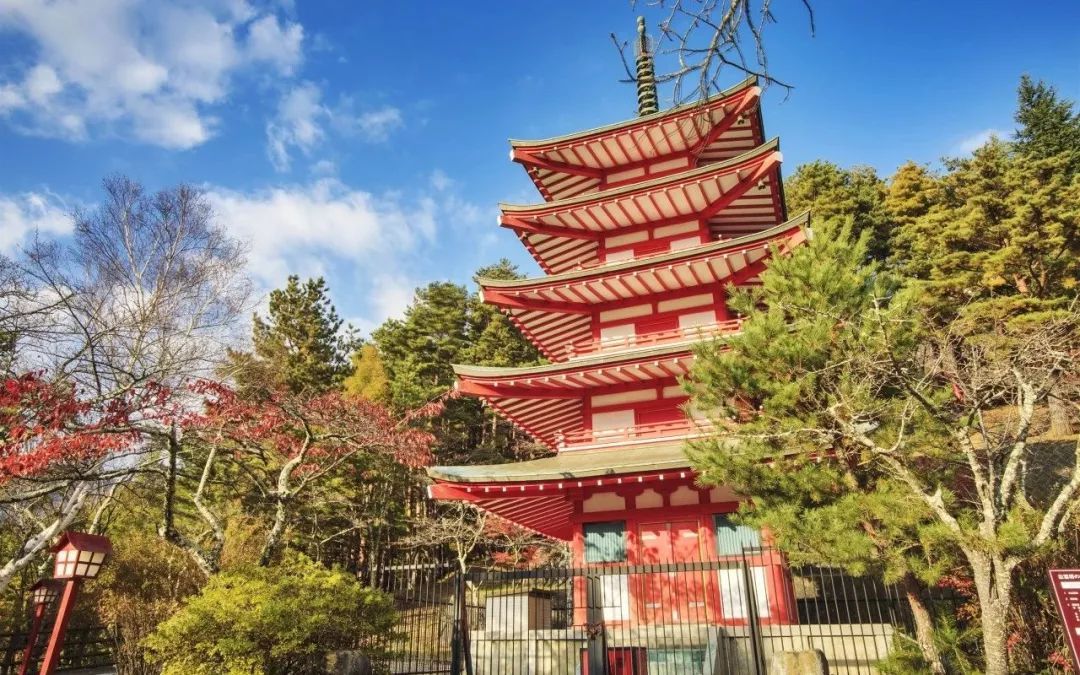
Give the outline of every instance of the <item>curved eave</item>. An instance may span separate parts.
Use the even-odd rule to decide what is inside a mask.
[[[699,247],[582,270],[576,270],[550,276],[510,280],[502,279],[478,278],[477,282],[484,290],[493,289],[512,289],[517,290],[534,289],[560,285],[570,282],[588,279],[608,278],[621,273],[631,273],[653,267],[657,267],[697,257],[732,251],[761,242],[765,242],[796,230],[804,230],[809,226],[810,210],[805,210],[789,220],[773,227],[751,234],[729,240],[713,242]]]
[[[803,242],[809,234],[809,211],[781,225],[746,236],[656,256],[538,278],[515,281],[479,279],[484,301],[502,308],[512,323],[549,359],[560,362],[571,356],[566,346],[590,341],[592,337],[592,317],[604,304],[694,288],[710,288],[727,283],[741,284],[754,283],[775,244],[783,252]]]
[[[522,243],[546,273],[554,274],[599,264],[603,240],[607,237],[629,235],[651,238],[668,226],[678,227],[693,222],[707,224],[718,238],[727,238],[766,228],[783,220],[780,167],[783,157],[774,141],[726,161],[648,182],[583,198],[529,206],[506,206],[500,217],[500,224],[515,231]]]
[[[635,181],[703,163],[718,161],[752,148],[764,139],[760,116],[752,113],[758,110],[761,92],[754,79],[750,78],[739,85],[706,100],[591,130],[539,141],[511,140],[511,158],[522,164],[545,200],[552,201],[601,189],[612,183]]]
[[[558,448],[561,439],[580,431],[584,428],[585,401],[592,391],[650,386],[659,382],[673,382],[689,373],[694,357],[691,345],[683,344],[673,347],[649,348],[590,358],[578,361],[525,368],[486,368],[454,365],[458,377],[457,388],[460,393],[482,398],[501,415],[538,441],[553,449]]]
[[[656,346],[613,353],[601,353],[569,361],[522,367],[491,367],[454,364],[452,368],[459,377],[490,383],[499,382],[530,386],[540,383],[544,388],[577,389],[594,385],[584,385],[580,382],[572,380],[568,381],[559,379],[560,375],[586,373],[599,367],[608,368],[615,368],[653,361],[658,358],[668,358],[679,355],[688,355],[690,351],[686,344]]]
[[[572,451],[533,460],[492,465],[452,466],[436,466],[427,468],[427,475],[437,481],[471,486],[477,495],[493,495],[508,483],[516,485],[519,493],[534,494],[539,491],[537,483],[568,481],[609,476],[614,476],[688,467],[689,463],[684,450],[685,443],[669,441],[630,448]],[[523,484],[529,484],[524,491],[519,486]]]
[[[498,205],[504,217],[513,216],[520,218],[530,216],[535,217],[563,212],[579,207],[611,202],[624,198],[645,194],[661,189],[681,186],[702,179],[736,170],[745,164],[749,165],[771,152],[780,152],[780,139],[776,137],[723,161],[672,174],[595,193],[568,198],[557,201],[526,205],[502,203]]]
[[[673,480],[693,480],[696,476],[684,451],[684,443],[668,441],[634,447],[597,451],[573,451],[535,460],[496,465],[431,467],[426,471],[435,483],[428,488],[429,498],[448,501],[464,501],[531,530],[559,539],[569,540],[573,534],[571,526],[575,503],[584,489],[607,489],[626,484],[646,485]]]
[[[649,124],[653,122],[722,103],[757,85],[757,76],[750,76],[741,82],[704,100],[685,104],[655,113],[569,134],[538,140],[509,139],[511,146],[515,148],[539,149],[566,143],[572,143],[626,129]]]

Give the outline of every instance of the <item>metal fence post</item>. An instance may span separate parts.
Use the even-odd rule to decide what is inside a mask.
[[[600,577],[592,574],[586,576],[586,619],[587,651],[588,675],[609,675],[605,644],[605,630],[603,612],[602,587]]]
[[[757,606],[757,595],[745,549],[743,549],[740,563],[746,596],[746,602],[748,618],[748,625],[754,671],[758,675],[765,675],[766,669],[764,654],[764,645],[761,630],[759,610]]]
[[[455,601],[458,610],[452,624],[451,647],[451,658],[450,671],[451,675],[460,675],[461,671],[463,656],[463,646],[460,616],[460,610],[463,597],[462,589],[463,587],[463,580],[460,571],[455,573],[454,593]]]

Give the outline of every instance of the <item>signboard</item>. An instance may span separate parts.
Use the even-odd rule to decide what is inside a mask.
[[[1080,569],[1067,570],[1057,569],[1050,569],[1049,573],[1051,585],[1075,666],[1080,673]]]

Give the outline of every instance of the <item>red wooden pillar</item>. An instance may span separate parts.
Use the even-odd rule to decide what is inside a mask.
[[[35,603],[33,619],[21,665],[19,675],[28,675],[30,664],[43,619],[48,606],[44,603]]]

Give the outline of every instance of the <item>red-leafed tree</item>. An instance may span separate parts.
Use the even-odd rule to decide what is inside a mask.
[[[54,519],[43,527],[0,567],[0,590],[7,586],[13,576],[30,562],[38,549],[71,524],[91,491],[92,480],[71,481],[71,477],[97,475],[106,462],[130,449],[138,439],[129,422],[137,406],[129,397],[114,398],[100,405],[79,397],[72,386],[48,382],[38,373],[27,373],[0,379],[0,503],[23,501],[36,497],[51,498],[61,502]]]
[[[206,398],[205,411],[185,421],[188,429],[203,449],[201,478],[191,498],[196,511],[211,533],[210,546],[197,546],[175,529],[169,538],[191,552],[207,574],[216,571],[225,538],[224,521],[207,499],[214,472],[229,472],[252,487],[246,494],[257,496],[248,504],[260,512],[255,514],[266,526],[259,563],[269,564],[278,548],[294,514],[305,499],[311,499],[334,480],[365,481],[379,480],[379,467],[392,464],[418,467],[428,463],[433,436],[409,425],[413,418],[438,414],[441,405],[434,403],[403,418],[393,416],[384,406],[370,401],[346,397],[334,390],[313,397],[277,391],[255,398],[242,398],[225,385],[202,381],[194,389]]]
[[[45,472],[56,465],[79,463],[96,460],[129,446],[134,437],[127,423],[129,412],[123,400],[112,400],[102,409],[95,409],[90,402],[79,399],[71,387],[60,386],[47,382],[34,372],[7,378],[0,383],[0,483]]]
[[[209,204],[198,189],[183,185],[151,194],[131,179],[118,176],[106,179],[99,207],[72,214],[73,233],[59,240],[38,236],[7,259],[0,256],[0,379],[17,378],[7,396],[14,407],[5,418],[3,472],[11,471],[0,490],[0,590],[4,590],[14,573],[39,561],[61,526],[91,527],[119,483],[134,476],[166,474],[162,501],[171,505],[180,461],[180,414],[192,400],[183,383],[211,372],[236,334],[237,318],[246,312],[249,286],[244,276],[244,249],[216,220]],[[37,387],[17,374],[37,370],[42,383],[59,383],[55,389]],[[112,458],[126,433],[131,456],[120,462]]]

